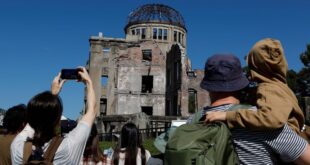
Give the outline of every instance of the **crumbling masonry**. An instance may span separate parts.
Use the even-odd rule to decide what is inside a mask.
[[[112,115],[122,115],[143,112],[151,116],[187,116],[196,111],[209,104],[209,100],[208,93],[200,88],[199,84],[203,77],[203,71],[199,70],[192,70],[190,61],[187,55],[186,48],[186,36],[187,30],[183,18],[179,12],[172,8],[165,5],[157,4],[148,4],[140,7],[133,11],[128,17],[128,21],[125,27],[125,38],[112,38],[106,37],[101,33],[97,36],[90,36],[90,55],[88,65],[89,72],[94,84],[99,112],[98,117]]]

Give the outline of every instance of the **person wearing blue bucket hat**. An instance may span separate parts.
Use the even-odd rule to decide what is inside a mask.
[[[235,56],[231,54],[217,54],[215,55],[214,55],[208,59],[205,65],[205,75],[201,83],[201,88],[202,88],[210,92],[210,91],[215,92],[232,92],[240,90],[246,87],[249,83],[249,82],[242,70],[241,65],[239,59]]]
[[[243,128],[231,129],[233,143],[241,164],[280,164],[283,162],[293,162],[297,164],[305,164],[309,163],[309,159],[307,157],[309,154],[309,146],[305,140],[299,136],[285,123],[283,127],[275,130],[254,131]],[[240,91],[249,85],[249,80],[247,80],[246,75],[243,73],[239,59],[235,56],[231,54],[217,54],[208,58],[208,59],[205,65],[205,75],[201,83],[201,87],[209,92],[211,101],[211,105],[206,107],[201,111],[199,111],[200,115],[196,114],[190,117],[188,123],[193,123],[196,116],[202,116],[206,114],[207,118],[210,112],[216,112],[227,113],[234,105],[240,105]],[[249,106],[246,108],[250,111],[255,111],[258,109],[254,106]]]

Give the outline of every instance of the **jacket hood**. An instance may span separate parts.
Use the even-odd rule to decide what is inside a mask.
[[[287,62],[285,58],[284,52],[281,44],[280,41],[274,39],[268,38],[267,38],[257,42],[252,48],[249,53],[247,57],[247,62],[250,70],[251,78],[256,81],[261,82],[281,82],[286,84],[286,76],[288,68]]]

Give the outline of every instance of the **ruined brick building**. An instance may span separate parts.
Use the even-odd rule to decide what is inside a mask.
[[[127,23],[124,28],[125,38],[114,38],[106,37],[101,33],[97,36],[91,36],[89,40],[90,44],[90,54],[87,66],[91,77],[93,81],[97,99],[97,107],[100,113],[98,116],[131,114],[141,112],[145,113],[152,116],[187,116],[192,113],[209,104],[209,100],[208,93],[200,88],[199,84],[203,77],[203,70],[192,70],[191,64],[186,51],[186,45],[187,31],[183,17],[179,12],[168,6],[160,4],[146,4],[136,9],[129,14]]]

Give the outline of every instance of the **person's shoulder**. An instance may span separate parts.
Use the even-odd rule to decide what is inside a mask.
[[[91,130],[91,125],[90,127],[88,123],[83,121],[79,121],[77,124],[77,126],[70,131],[70,132],[65,135],[65,138],[69,137],[72,138],[84,138],[82,137],[87,136],[88,139],[88,135]]]

